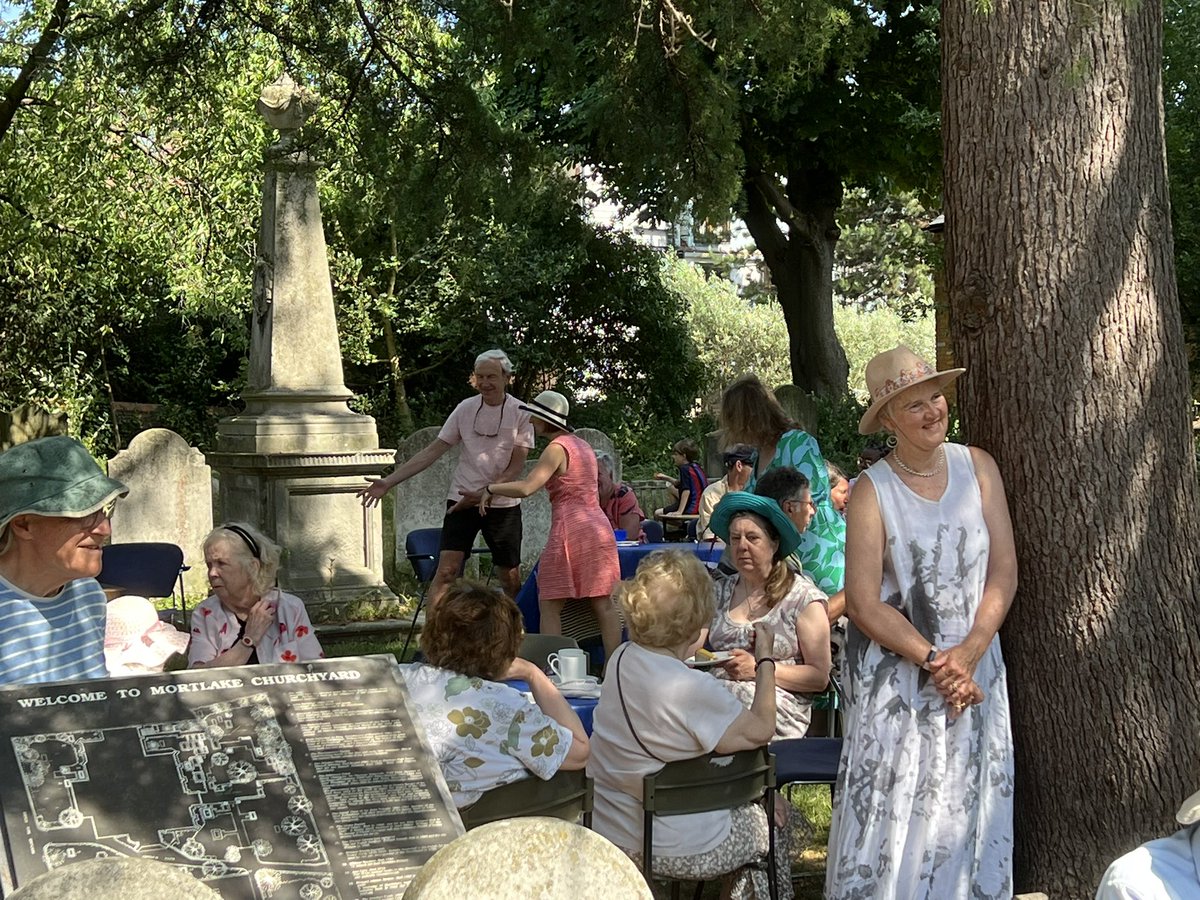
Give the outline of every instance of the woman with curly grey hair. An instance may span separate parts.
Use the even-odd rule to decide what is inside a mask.
[[[282,552],[281,547],[247,523],[226,523],[214,529],[204,541],[205,564],[213,594],[196,607],[192,615],[192,637],[188,655],[190,666],[235,666],[253,664],[304,661],[324,657],[302,599],[274,587]]]

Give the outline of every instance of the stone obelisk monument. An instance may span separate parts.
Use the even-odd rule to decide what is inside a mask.
[[[279,575],[279,586],[304,598],[310,606],[339,606],[353,600],[394,598],[383,582],[380,509],[365,510],[354,495],[367,474],[376,475],[395,461],[393,451],[379,448],[375,420],[349,410],[350,391],[345,386],[316,180],[318,165],[296,141],[297,132],[320,103],[316,95],[284,76],[263,90],[257,109],[282,136],[266,153],[262,212],[253,290],[252,336],[244,412],[219,423],[217,449],[207,460],[219,475],[219,504],[224,520],[245,520],[260,526],[286,549]]]

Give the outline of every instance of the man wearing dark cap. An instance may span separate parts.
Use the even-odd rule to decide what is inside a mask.
[[[731,446],[723,452],[722,458],[725,475],[719,480],[709,484],[702,493],[698,511],[697,534],[699,540],[712,540],[715,536],[709,527],[709,522],[714,510],[727,492],[745,490],[754,471],[755,448],[739,443]]]
[[[0,684],[21,684],[106,677],[104,650],[106,596],[96,580],[102,565],[102,549],[111,534],[110,516],[114,502],[129,493],[125,485],[106,476],[80,442],[69,437],[55,436],[20,444],[0,454]]]

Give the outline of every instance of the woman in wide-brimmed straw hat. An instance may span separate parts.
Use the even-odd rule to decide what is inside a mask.
[[[575,436],[567,421],[570,406],[563,394],[545,390],[520,409],[529,413],[537,437],[548,437],[550,442],[527,477],[521,480],[487,485],[478,497],[480,511],[485,514],[493,496],[525,498],[544,487],[549,491],[552,512],[550,533],[539,562],[537,578],[541,633],[562,634],[561,611],[564,600],[586,600],[591,603],[599,625],[607,659],[620,643],[621,627],[619,616],[608,595],[620,578],[614,531],[599,504],[596,455],[588,443]]]
[[[997,634],[1014,596],[1017,573],[1012,530],[1000,476],[993,458],[981,449],[946,443],[948,412],[943,388],[965,370],[938,370],[906,347],[900,346],[872,358],[865,371],[872,403],[859,424],[862,434],[886,429],[895,451],[866,470],[851,495],[848,513],[846,602],[852,624],[845,653],[851,697],[830,841],[826,896],[833,898],[869,895],[884,898],[1011,897],[1013,763],[1005,670]],[[879,860],[886,857],[896,862],[880,874]]]

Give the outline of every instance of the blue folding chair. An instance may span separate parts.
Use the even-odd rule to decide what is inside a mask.
[[[420,592],[417,606],[401,654],[402,660],[405,656],[416,631],[418,618],[423,608],[430,584],[436,572],[440,548],[441,528],[427,528],[410,531],[406,538],[406,554],[420,586]],[[464,556],[463,564],[458,573],[460,578],[463,573],[467,560],[471,555],[490,554],[490,549],[486,548],[474,548]]]
[[[154,598],[172,597],[172,609],[160,611],[160,618],[170,622],[178,615],[178,620],[173,623],[187,626],[183,575],[190,567],[183,565],[184,554],[181,548],[175,544],[163,542],[138,542],[106,545],[102,552],[102,568],[97,579],[102,585],[121,588],[128,594]]]

